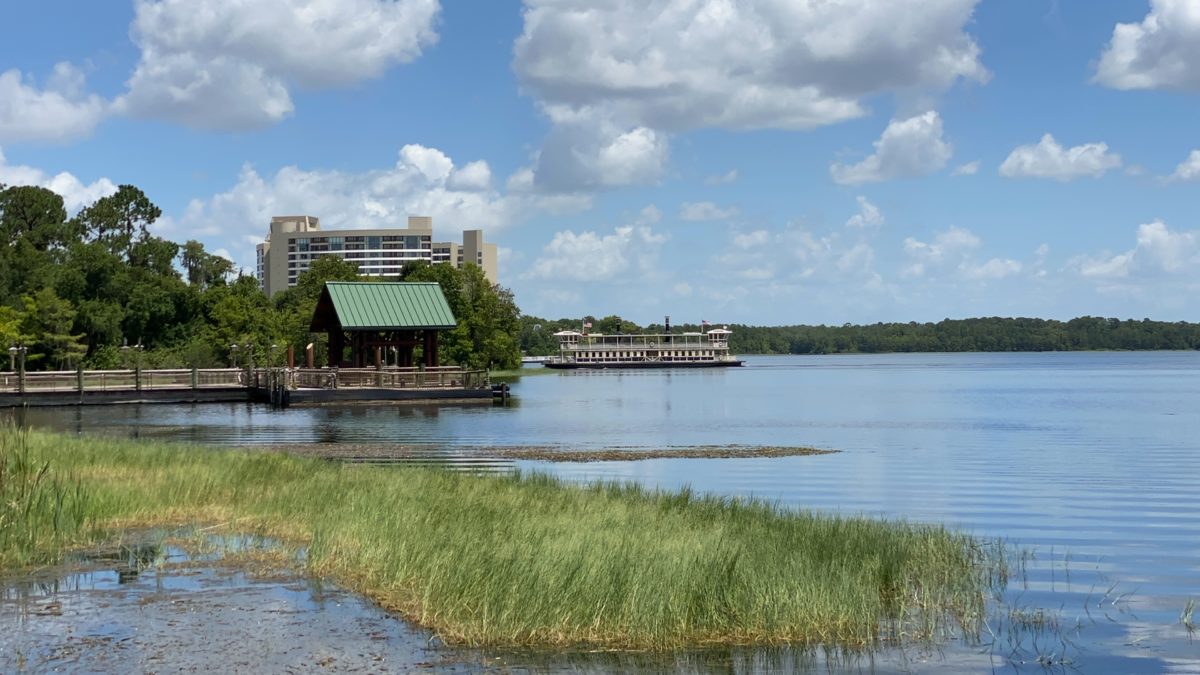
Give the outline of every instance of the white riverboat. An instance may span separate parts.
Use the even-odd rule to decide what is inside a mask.
[[[560,350],[557,356],[548,357],[542,364],[548,368],[563,369],[584,369],[697,368],[742,366],[743,362],[730,353],[728,342],[731,332],[727,327],[715,328],[700,332],[671,333],[668,321],[666,332],[657,334],[615,334],[609,335],[568,330],[560,331],[554,334],[560,340]]]

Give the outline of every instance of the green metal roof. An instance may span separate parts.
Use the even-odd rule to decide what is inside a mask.
[[[330,326],[329,303],[342,328],[348,330],[438,329],[454,329],[456,320],[438,283],[338,282],[326,282],[312,322],[312,330],[325,330]]]

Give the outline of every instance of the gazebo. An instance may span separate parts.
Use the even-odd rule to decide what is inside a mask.
[[[456,320],[438,283],[360,282],[331,282],[326,283],[317,304],[310,326],[311,331],[329,333],[329,366],[362,368],[381,365],[383,350],[395,349],[397,366],[413,367],[414,347],[422,345],[423,364],[427,367],[439,367],[438,346],[438,332],[456,328]],[[346,346],[350,347],[349,360],[343,359]]]

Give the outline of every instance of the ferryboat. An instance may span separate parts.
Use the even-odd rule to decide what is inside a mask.
[[[619,334],[609,335],[587,332],[586,323],[584,331],[564,330],[554,334],[560,341],[559,355],[549,357],[542,363],[545,367],[557,369],[628,369],[651,368],[701,368],[742,366],[744,362],[730,353],[728,342],[731,331],[726,327],[708,329],[702,332],[671,333],[669,316],[662,334]]]

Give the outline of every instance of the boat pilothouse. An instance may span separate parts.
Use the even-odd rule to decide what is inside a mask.
[[[662,334],[604,334],[587,332],[588,324],[584,324],[583,331],[565,330],[554,334],[560,341],[559,355],[543,362],[546,367],[562,369],[645,368],[682,367],[719,367],[740,366],[744,363],[729,352],[729,338],[731,331],[726,327],[708,329],[701,332],[671,333],[669,316]]]

